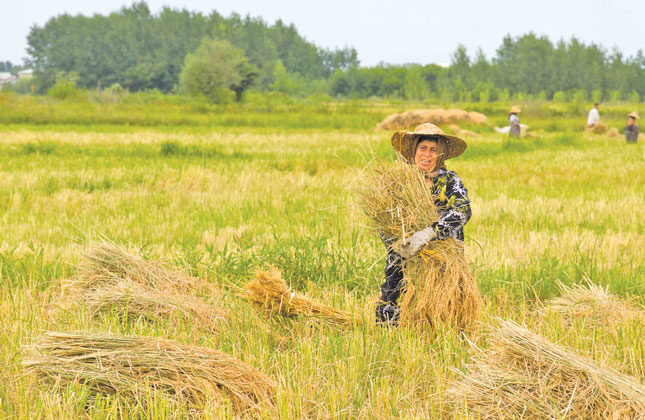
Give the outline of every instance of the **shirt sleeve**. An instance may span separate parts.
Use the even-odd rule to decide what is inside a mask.
[[[438,208],[438,221],[432,226],[437,234],[437,238],[442,240],[451,237],[458,238],[463,235],[463,226],[470,220],[472,213],[468,196],[468,192],[460,178],[456,174],[448,180],[446,187],[446,193],[447,205]]]

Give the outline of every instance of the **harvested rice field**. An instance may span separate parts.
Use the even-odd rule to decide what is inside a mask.
[[[142,105],[134,125],[118,121],[74,124],[74,109],[61,102],[50,106],[51,115],[65,115],[64,122],[27,120],[0,127],[0,419],[173,419],[178,418],[389,419],[570,418],[644,419],[645,385],[645,142],[627,146],[623,138],[582,132],[586,114],[544,103],[523,105],[522,123],[529,124],[530,137],[512,140],[492,128],[503,125],[508,104],[436,104],[432,106],[484,113],[490,123],[462,125],[469,150],[447,164],[467,186],[474,215],[465,228],[465,251],[482,298],[478,324],[462,332],[456,325],[438,322],[432,329],[376,327],[373,315],[383,277],[385,249],[362,210],[356,188],[372,158],[394,161],[389,132],[374,128],[390,114],[424,108],[423,104],[362,102],[326,107],[315,105],[292,106],[282,128],[280,113],[251,112],[237,119],[226,115],[244,110],[225,110],[211,122],[203,115],[178,126],[140,124],[153,105]],[[607,104],[603,114],[608,126],[622,128],[622,115],[635,104]],[[0,104],[5,119],[13,112],[10,99]]]

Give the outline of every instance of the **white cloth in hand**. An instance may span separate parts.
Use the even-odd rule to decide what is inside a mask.
[[[399,250],[399,253],[404,259],[408,259],[416,255],[421,248],[436,237],[436,232],[430,227],[425,229],[417,232],[408,238],[404,239],[403,243]]]

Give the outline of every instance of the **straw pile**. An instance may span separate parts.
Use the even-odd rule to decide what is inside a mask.
[[[564,419],[579,420],[622,419],[645,419],[645,386],[636,379],[616,371],[599,366],[592,361],[547,340],[512,322],[503,321],[500,327],[491,336],[490,350],[485,352],[477,350],[472,363],[468,367],[469,373],[449,388],[446,394],[449,402],[456,404],[467,403],[472,411],[479,414],[481,419]]]
[[[630,300],[618,297],[610,293],[608,286],[604,288],[589,281],[585,284],[578,284],[571,286],[567,286],[561,283],[559,285],[561,296],[552,299],[547,302],[549,310],[566,315],[569,319],[580,318],[584,318],[590,321],[594,324],[604,324],[613,321],[622,321],[637,318],[644,315],[643,310]]]
[[[405,325],[433,325],[437,322],[451,322],[463,329],[473,324],[478,318],[481,305],[481,299],[474,277],[464,253],[463,245],[453,239],[432,241],[422,249],[417,256],[405,262],[404,269],[406,285],[401,305],[400,324]],[[404,238],[433,224],[438,218],[431,192],[422,175],[415,166],[399,161],[392,165],[377,162],[366,174],[360,183],[359,197],[362,209],[372,222],[374,228],[378,230],[383,236],[395,239],[392,245],[394,249],[400,246]]]
[[[143,319],[155,322],[177,319],[189,321],[190,325],[209,331],[215,330],[222,321],[228,318],[228,314],[219,303],[219,293],[213,286],[180,270],[173,270],[160,261],[147,261],[137,254],[132,254],[113,244],[103,243],[88,249],[78,267],[76,277],[63,286],[74,297],[73,302],[84,302],[94,316],[108,314],[131,320]],[[204,300],[188,293],[202,293],[207,290],[212,300],[208,303]]]
[[[89,387],[93,393],[109,395],[116,394],[140,403],[146,401],[146,395],[151,391],[161,391],[170,398],[186,405],[190,410],[201,411],[207,402],[218,402],[228,398],[237,413],[258,413],[261,409],[275,411],[276,383],[269,377],[232,356],[209,348],[185,345],[164,339],[148,337],[137,337],[81,332],[49,332],[38,338],[33,344],[23,347],[26,355],[22,363],[26,371],[39,377],[42,381],[59,384],[82,383]]]
[[[617,128],[613,127],[607,131],[607,136],[610,138],[620,138],[621,136],[621,135]]]
[[[200,279],[191,276],[183,270],[177,270],[170,267],[162,261],[147,261],[138,253],[132,253],[115,244],[107,242],[103,242],[88,248],[82,256],[82,260],[77,267],[74,285],[77,289],[89,289],[117,282],[121,279],[128,279],[152,290],[177,292],[183,294],[207,292],[212,295],[217,295],[218,291],[215,287]]]
[[[247,296],[251,304],[267,316],[278,314],[289,317],[309,317],[315,320],[321,320],[338,325],[350,325],[362,322],[362,318],[352,313],[336,309],[314,301],[299,293],[292,291],[282,279],[279,271],[273,269],[269,271],[257,271],[255,279],[246,284]]]
[[[607,133],[608,129],[607,125],[601,121],[600,121],[591,127],[586,127],[584,131],[595,134],[603,134]]]
[[[211,305],[197,297],[180,295],[180,294],[150,290],[138,284],[126,279],[121,279],[109,286],[90,289],[84,292],[80,297],[95,318],[102,314],[115,315],[119,318],[135,321],[141,319],[153,322],[167,322],[176,319],[187,322],[191,325],[206,331],[213,332],[228,318],[227,312],[217,306]]]
[[[423,123],[431,123],[436,125],[461,123],[472,124],[488,124],[488,120],[485,115],[474,111],[470,112],[458,109],[450,109],[446,110],[439,108],[438,109],[422,110],[412,110],[397,114],[392,114],[386,117],[382,122],[377,125],[377,129],[388,130],[409,129]]]

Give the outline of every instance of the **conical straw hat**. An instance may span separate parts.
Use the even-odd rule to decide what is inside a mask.
[[[516,113],[514,114],[519,113],[521,112],[521,109],[517,106],[512,106],[511,110],[508,112],[511,114]]]
[[[440,128],[433,124],[429,123],[423,123],[415,128],[414,132],[406,131],[399,131],[394,133],[391,139],[391,144],[395,151],[403,156],[410,163],[414,162],[414,158],[417,144],[420,138],[443,138],[446,143],[446,150],[444,159],[450,159],[460,155],[467,149],[467,143],[462,139],[456,136],[445,134]]]
[[[629,117],[633,117],[631,118],[637,119],[639,118],[637,113],[638,112],[634,111],[632,112],[627,116]]]

